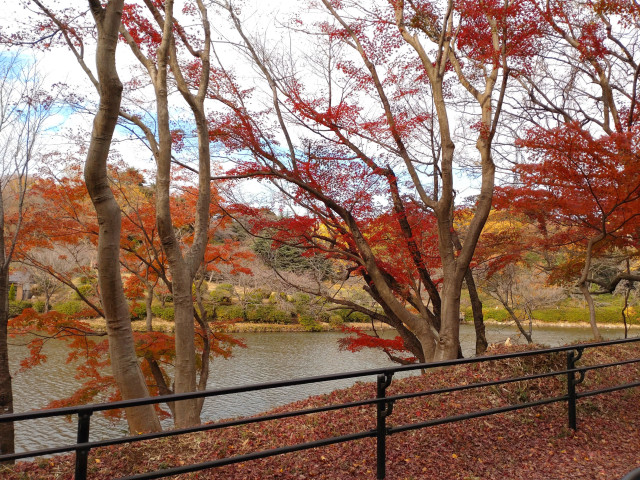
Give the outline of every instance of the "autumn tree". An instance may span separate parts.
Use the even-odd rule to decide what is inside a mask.
[[[205,95],[211,73],[209,65],[211,42],[207,11],[202,1],[194,1],[183,9],[183,15],[200,26],[200,37],[192,27],[188,31],[174,18],[172,1],[154,2],[144,0],[144,5],[128,4],[124,6],[123,21],[119,34],[139,63],[144,74],[137,74],[129,81],[134,90],[139,91],[141,85],[149,86],[153,92],[153,115],[149,116],[138,110],[138,98],[130,105],[119,109],[120,118],[145,141],[156,162],[156,211],[158,231],[170,268],[176,314],[176,359],[175,388],[178,393],[196,390],[195,339],[194,314],[191,293],[193,280],[204,259],[209,223],[208,213],[210,198],[210,171],[209,144],[211,140],[204,105]],[[180,96],[191,120],[197,139],[196,155],[200,174],[195,229],[190,246],[183,251],[176,235],[170,203],[171,170],[174,148],[184,136],[183,130],[172,125],[169,104]],[[38,0],[33,0],[43,14],[42,27],[43,31],[60,33],[51,35],[67,46],[97,89],[98,83],[84,60],[85,41],[91,38],[91,31],[75,23],[82,23],[82,17],[68,11],[55,12]],[[190,425],[198,422],[198,411],[195,400],[177,403],[176,425]],[[174,86],[177,91],[176,95],[170,94]],[[148,98],[143,98],[143,104],[148,104]]]
[[[229,173],[236,177],[261,177],[270,181],[286,201],[307,209],[308,219],[296,214],[282,231],[305,226],[300,242],[329,255],[335,253],[353,265],[348,271],[365,279],[367,290],[383,309],[381,319],[399,331],[407,348],[420,360],[440,360],[458,357],[460,292],[480,234],[491,207],[495,173],[492,149],[511,68],[524,66],[534,54],[538,23],[530,21],[536,12],[524,1],[474,3],[470,2],[337,2],[323,0],[321,4],[326,20],[308,26],[295,17],[291,28],[318,40],[311,55],[294,58],[257,42],[244,29],[238,12],[230,2],[215,2],[231,17],[246,54],[263,77],[271,108],[249,116],[250,93],[235,84],[229,75],[230,85],[212,92],[212,97],[228,107],[230,114],[216,118],[215,128],[225,132],[228,148],[252,151],[253,163],[248,162]],[[458,118],[462,126],[473,133],[481,181],[467,228],[455,238],[454,215],[457,199],[454,129]],[[400,239],[412,281],[403,283],[380,254],[380,243],[373,240],[372,222],[382,213],[388,218],[385,232]],[[429,236],[419,225],[427,216],[435,234],[429,247],[421,243],[421,235]],[[458,109],[464,97],[466,107],[462,115]],[[435,246],[435,259],[426,252]]]
[[[35,65],[22,60],[20,53],[1,53],[0,58],[0,233],[0,414],[8,414],[13,412],[13,398],[11,376],[8,359],[8,323],[9,271],[22,225],[23,215],[29,183],[29,169],[33,168],[34,158],[40,146],[40,138],[50,117],[54,113],[55,97],[44,89]],[[0,454],[14,453],[14,432],[12,423],[3,423],[0,427]]]
[[[125,292],[129,298],[136,299],[143,295],[145,299],[146,321],[146,327],[148,331],[153,331],[153,318],[152,305],[159,282],[163,282],[170,292],[171,284],[168,276],[166,258],[160,244],[156,225],[155,204],[155,194],[153,188],[147,185],[144,174],[132,168],[120,168],[112,172],[112,180],[117,199],[123,213],[123,231],[121,237],[121,265],[129,274],[125,287]],[[180,219],[187,223],[188,219]]]
[[[82,176],[82,163],[78,161],[65,167],[65,171],[56,175],[49,168],[41,167],[38,174],[33,176],[30,185],[29,201],[25,208],[20,237],[15,252],[15,260],[31,269],[44,285],[49,282],[71,289],[96,315],[103,316],[104,314],[100,301],[85,292],[77,282],[78,278],[95,278],[96,249],[99,231],[95,210],[87,193],[87,189]],[[45,155],[45,163],[65,164],[58,154],[51,152]],[[48,302],[47,291],[51,288],[47,287],[44,292]],[[57,208],[44,208],[48,205],[55,205]]]
[[[101,370],[110,364],[106,340],[89,341],[85,337],[100,335],[82,320],[87,316],[103,315],[104,308],[99,298],[90,297],[77,282],[79,277],[91,275],[93,268],[87,268],[86,258],[94,258],[98,240],[98,227],[96,215],[86,194],[86,188],[76,162],[62,169],[64,173],[33,179],[30,198],[37,208],[27,209],[16,255],[17,260],[57,279],[84,301],[86,308],[74,315],[46,314],[25,313],[11,322],[11,334],[16,335],[38,331],[39,335],[29,342],[31,353],[25,360],[28,367],[43,361],[39,356],[42,342],[54,338],[66,340],[69,348],[69,358],[79,359],[81,387],[68,397],[51,402],[49,408],[94,401],[121,399],[111,375]],[[173,285],[157,231],[155,216],[155,193],[144,174],[115,160],[108,168],[109,182],[122,216],[120,265],[124,274],[125,295],[134,308],[139,297],[153,298],[162,289],[172,293]],[[147,331],[133,332],[135,348],[147,384],[152,394],[173,394],[170,368],[175,362],[174,336],[170,333],[157,332],[147,327]],[[210,376],[210,361],[216,356],[228,357],[233,347],[242,344],[226,332],[226,325],[223,321],[211,326],[204,298],[200,294],[203,289],[199,287],[193,296],[194,303],[198,305],[195,352],[198,368],[198,389],[205,389]],[[197,188],[193,186],[193,175],[182,174],[173,176],[174,185],[181,186],[171,194],[171,208],[177,215],[176,227],[181,244],[189,245],[193,231],[195,205],[198,195]],[[225,264],[233,271],[248,271],[238,261],[247,257],[235,242],[228,240],[207,243],[203,270],[212,271]],[[210,203],[210,237],[230,220],[218,210],[219,197],[213,186],[210,193],[217,203]],[[42,204],[57,204],[55,209],[42,209]],[[175,403],[168,403],[169,410],[175,413]],[[197,277],[201,284],[207,276],[203,273]],[[51,252],[49,256],[41,255],[44,250]]]
[[[475,268],[479,279],[478,284],[483,292],[499,302],[515,324],[520,334],[529,343],[533,343],[533,332],[534,310],[541,307],[557,304],[565,295],[565,288],[548,285],[550,279],[547,258],[554,257],[546,248],[532,225],[527,222],[520,222],[511,212],[499,211],[497,216],[501,216],[504,220],[492,222],[490,217],[487,229],[483,234],[479,246],[479,255],[482,260]]]
[[[109,339],[110,360],[114,376],[123,399],[146,397],[149,393],[137,359],[130,321],[130,314],[123,288],[119,262],[121,219],[120,210],[109,184],[107,172],[107,161],[113,135],[118,119],[122,90],[122,86],[117,73],[115,55],[124,4],[123,0],[111,0],[104,8],[98,0],[90,0],[89,5],[98,30],[96,57],[97,78],[100,103],[95,118],[84,170],[86,186],[96,211],[99,230],[97,253],[98,279]],[[160,430],[160,424],[152,405],[127,408],[127,420],[132,433]]]
[[[591,286],[596,285],[601,292],[611,292],[621,280],[639,281],[640,275],[623,270],[609,282],[600,281],[592,275],[594,258],[616,251],[627,257],[637,255],[638,215],[640,204],[640,182],[638,140],[640,133],[638,106],[638,79],[640,71],[637,48],[640,8],[633,2],[617,2],[604,0],[596,2],[533,2],[547,29],[545,55],[541,57],[540,68],[522,75],[519,81],[524,90],[523,104],[526,109],[519,116],[528,130],[517,141],[527,160],[514,167],[518,186],[505,189],[500,196],[502,205],[516,207],[538,223],[549,248],[573,244],[573,248],[562,267],[567,280],[571,279],[582,294],[589,307],[591,327],[595,338],[600,338]]]
[[[151,20],[146,19],[134,5],[127,10],[125,25],[121,32],[127,44],[147,73],[154,90],[158,131],[156,136],[149,127],[130,115],[124,117],[132,120],[143,132],[156,160],[156,216],[159,236],[169,264],[172,279],[176,329],[175,335],[176,353],[175,378],[175,393],[196,391],[195,338],[194,315],[192,293],[193,280],[203,261],[208,238],[210,191],[210,137],[204,105],[210,74],[209,58],[211,45],[210,30],[207,11],[202,1],[198,0],[185,13],[198,19],[202,30],[202,38],[196,38],[187,34],[173,16],[173,1],[166,0],[163,13],[154,2],[144,1]],[[177,88],[192,115],[198,143],[197,150],[199,181],[194,230],[190,247],[183,253],[174,228],[170,204],[172,147],[176,138],[170,124],[168,81],[169,69]],[[176,403],[175,422],[177,426],[188,426],[199,422],[199,411],[195,400]],[[140,42],[141,36],[150,36],[152,42]],[[183,59],[184,52],[190,57],[188,61]]]

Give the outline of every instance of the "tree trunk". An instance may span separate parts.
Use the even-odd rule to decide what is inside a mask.
[[[589,239],[585,255],[585,262],[583,268],[581,277],[577,284],[587,303],[589,310],[589,319],[594,338],[597,342],[602,340],[596,321],[596,315],[594,302],[589,290],[589,285],[588,281],[592,258],[592,254],[594,245],[606,238],[605,232],[601,232],[595,237]]]
[[[0,415],[11,414],[13,410],[12,380],[9,367],[8,348],[8,269],[2,269],[5,271],[0,271]],[[13,422],[0,424],[0,454],[9,454],[14,453],[15,449],[14,440],[14,426]],[[3,247],[0,257],[4,257],[4,249]],[[0,224],[3,223],[0,219]]]
[[[452,280],[445,275],[442,293],[442,303],[441,326],[433,360],[436,361],[450,360],[458,358],[459,352],[459,322],[461,284],[455,285]]]
[[[104,9],[98,0],[90,0],[89,3],[98,28],[98,41],[96,59],[100,89],[100,105],[94,120],[91,140],[84,170],[86,186],[96,211],[99,226],[98,249],[98,282],[103,305],[109,342],[110,356],[113,374],[123,399],[148,397],[149,393],[136,354],[128,305],[123,288],[119,264],[121,217],[120,209],[109,186],[107,171],[107,161],[113,133],[118,119],[122,90],[122,85],[117,75],[115,54],[124,0],[111,0]],[[130,432],[134,434],[144,432],[161,430],[160,423],[152,405],[126,409]]]
[[[181,278],[175,278],[177,271],[173,267],[173,282],[176,356],[175,363],[175,384],[174,391],[177,393],[192,392],[196,391],[195,330],[193,302],[191,292],[192,281],[186,271],[181,272]],[[200,423],[198,400],[176,401],[175,412],[175,426],[180,427],[186,427]]]
[[[583,282],[578,285],[587,303],[589,311],[589,320],[593,335],[595,341],[601,341],[602,339],[597,325],[596,318],[595,305],[592,296],[586,283]]]
[[[148,286],[147,290],[147,294],[145,300],[146,324],[146,330],[149,332],[153,331],[153,313],[152,309],[153,295],[153,286]]]
[[[210,71],[209,64],[210,32],[206,9],[202,2],[198,2],[205,36],[203,49],[198,53],[202,66],[197,95],[193,95],[178,63],[173,34],[173,0],[165,0],[162,42],[157,53],[157,68],[154,76],[158,122],[158,135],[156,197],[156,216],[158,231],[169,265],[172,276],[175,322],[175,394],[196,391],[196,365],[194,311],[192,295],[193,278],[203,262],[208,238],[210,195],[210,140],[207,119],[204,108],[204,101],[207,91]],[[171,165],[171,148],[172,144],[167,93],[167,77],[169,64],[174,75],[177,87],[193,113],[198,133],[198,162],[199,174],[198,193],[192,246],[183,254],[174,230],[170,205]],[[175,403],[175,426],[186,427],[200,423],[198,400],[186,400]]]
[[[486,338],[484,320],[483,321],[482,303],[479,297],[472,271],[468,269],[465,275],[465,279],[470,298],[472,308],[476,339],[476,355],[480,355],[486,352],[488,345]]]
[[[9,366],[8,349],[8,313],[9,282],[8,278],[9,272],[9,263],[6,257],[6,246],[4,232],[5,221],[4,200],[0,191],[0,415],[9,414],[13,413],[13,402],[12,379]],[[15,452],[14,426],[13,422],[0,424],[0,454],[10,454]]]
[[[504,307],[510,315],[516,324],[517,327],[520,332],[526,339],[528,344],[532,344],[533,342],[531,333],[526,331],[522,325],[522,323],[514,311],[507,302],[507,301],[500,298],[500,300]]]

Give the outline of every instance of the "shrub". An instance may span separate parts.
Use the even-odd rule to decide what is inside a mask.
[[[333,311],[333,315],[337,315],[341,317],[344,322],[367,323],[371,322],[371,317],[363,313],[355,311],[348,309],[338,309]]]
[[[60,303],[53,306],[53,310],[54,310],[65,315],[75,315],[81,312],[85,308],[85,304],[81,301],[76,300],[73,300],[61,303]]]
[[[16,299],[17,288],[15,283],[11,283],[8,295],[8,299],[11,303],[11,301],[15,301]]]
[[[174,307],[166,307],[164,308],[163,308],[160,316],[163,320],[170,321],[174,321],[175,319],[175,314]]]
[[[207,320],[211,320],[214,319],[214,315],[216,311],[216,306],[212,303],[203,301],[203,304],[205,312],[207,316]],[[194,304],[194,308],[201,314],[201,313],[197,304]]]
[[[130,305],[130,315],[132,320],[141,320],[146,319],[146,306],[141,303],[137,302]]]
[[[309,304],[311,299],[309,295],[305,293],[299,292],[292,294],[292,302],[296,305],[307,305]]]
[[[287,294],[283,292],[271,292],[268,298],[269,302],[270,303],[275,304],[279,302],[280,301],[287,301]]]
[[[291,315],[287,312],[278,308],[274,305],[269,304],[265,305],[260,304],[247,308],[246,317],[248,321],[259,323],[272,323],[283,324],[290,323],[291,319]]]
[[[90,284],[83,284],[78,287],[78,291],[74,292],[74,299],[77,300],[81,300],[81,298],[80,294],[81,294],[85,297],[89,297],[93,294],[94,290],[93,286]]]
[[[326,310],[323,309],[315,314],[315,316],[319,322],[328,322],[331,316],[331,313]]]
[[[45,304],[46,305],[44,301],[39,300],[33,302],[33,309],[38,313],[44,313],[45,308]]]
[[[220,320],[228,321],[241,319],[240,320],[245,319],[245,316],[243,307],[238,305],[221,305],[216,308],[217,318]]]
[[[234,288],[232,284],[224,283],[226,284],[221,284],[215,287],[215,289],[210,293],[212,301],[220,305],[231,305],[231,299],[234,293]]]
[[[33,307],[33,303],[26,301],[9,301],[9,317],[14,317],[20,315],[24,309]]]
[[[208,292],[208,285],[207,283],[203,281],[200,285],[199,291],[200,291],[201,296],[205,297]],[[195,299],[196,293],[197,287],[197,282],[192,283],[192,295]]]
[[[328,322],[333,328],[337,328],[343,326],[344,322],[343,318],[339,315],[334,314],[329,316]]]
[[[371,322],[371,317],[361,312],[360,312],[355,311],[350,314],[348,318],[350,322],[363,323],[367,323]]]
[[[508,312],[503,308],[483,308],[483,316],[485,320],[489,319],[500,322],[508,321],[511,318]],[[473,315],[471,311],[469,318],[473,322]],[[465,313],[465,319],[467,318],[466,311]],[[468,310],[471,310],[470,306]]]
[[[303,326],[306,331],[321,331],[322,327],[319,322],[318,322],[309,315],[301,315],[299,318],[299,323]]]
[[[256,304],[260,304],[265,299],[269,299],[270,293],[265,290],[261,289],[256,289],[244,295],[244,300],[248,303]]]
[[[163,307],[160,305],[153,305],[152,308],[153,317],[157,317],[167,321],[174,321],[174,308],[169,306],[170,307]]]

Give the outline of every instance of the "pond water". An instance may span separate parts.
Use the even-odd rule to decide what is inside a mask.
[[[237,334],[247,343],[247,348],[238,348],[230,359],[213,359],[208,388],[218,388],[383,367],[393,365],[382,352],[370,350],[354,353],[339,350],[337,340],[344,335],[338,332],[289,333],[253,333]],[[48,357],[47,364],[13,376],[14,411],[22,412],[43,407],[51,401],[70,395],[79,385],[73,365],[65,364],[66,352],[63,342],[48,342],[44,350]],[[208,421],[260,413],[277,406],[352,385],[357,379],[336,381],[211,398],[204,402],[202,421]],[[70,422],[60,418],[53,418],[16,423],[16,452],[75,442],[76,419]],[[534,342],[545,345],[556,346],[591,338],[589,328],[563,327],[536,327],[533,332]],[[110,438],[126,434],[126,422],[108,420],[97,413],[91,420],[91,440]],[[487,336],[489,343],[504,342],[507,337],[516,337],[515,326],[487,325]],[[474,355],[475,335],[472,325],[461,325],[461,340],[464,356]],[[10,347],[10,361],[13,372],[17,371],[19,362],[28,352],[17,338]],[[624,338],[623,329],[601,329],[605,338]],[[630,331],[630,335],[638,335],[640,330],[636,327]],[[373,377],[362,377],[362,381],[374,381]],[[172,424],[167,420],[166,428]]]

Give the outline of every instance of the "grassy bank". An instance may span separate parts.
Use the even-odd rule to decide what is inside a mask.
[[[586,304],[582,298],[567,298],[552,305],[532,309],[532,316],[535,324],[588,326],[589,322],[589,312]],[[623,326],[622,311],[624,306],[622,297],[608,294],[596,297],[596,320],[599,326]],[[512,321],[509,314],[499,302],[489,297],[483,299],[483,315],[486,321],[499,323]],[[640,309],[634,306],[628,306],[625,311],[628,325],[640,325]],[[463,310],[465,321],[472,322],[473,318],[471,307],[466,299]],[[522,319],[526,318],[521,311],[516,310],[516,314]]]
[[[640,465],[640,408],[640,392],[638,388],[580,400],[578,404],[578,432],[567,429],[566,404],[554,404],[398,434],[387,439],[387,480],[503,480],[599,479],[617,480],[630,470]],[[161,468],[193,463],[370,429],[374,427],[375,407],[360,407],[344,411],[335,411],[228,429],[93,451],[89,457],[91,479],[104,480]],[[360,441],[320,448],[178,477],[227,480],[373,479],[375,475],[375,446],[373,438]],[[482,390],[398,401],[388,421],[392,426],[565,394],[566,384],[559,379],[539,379],[525,384],[520,382]],[[394,380],[389,390],[389,395],[545,371],[550,367],[563,368],[564,354],[548,358],[531,357],[483,365],[471,365],[445,369],[422,376]],[[70,479],[73,471],[72,456],[67,456],[20,464],[13,469],[5,469],[0,475],[7,480],[32,479]],[[373,383],[359,383],[350,388],[315,397],[274,410],[279,412],[358,400],[376,395]],[[638,380],[640,371],[637,365],[627,365],[613,369],[589,371],[579,391]],[[602,363],[638,357],[638,345],[586,351],[581,364]]]
[[[232,333],[282,332],[310,332],[308,328],[300,324],[259,323],[251,322],[234,322],[225,327],[225,331]],[[535,320],[533,324],[534,328],[547,326],[566,327],[580,327],[589,328],[589,322],[573,321],[541,321]],[[155,318],[153,325],[155,331],[171,333],[176,328],[173,322]],[[105,321],[101,318],[94,318],[85,320],[94,330],[102,332],[106,330]],[[341,331],[341,326],[323,322],[317,322],[317,327],[312,331]],[[496,320],[487,315],[484,322],[488,325],[496,324],[501,325],[512,323],[510,319]],[[134,331],[145,331],[146,327],[145,321],[137,320],[132,322]],[[344,326],[354,326],[367,330],[371,328],[371,323],[355,323],[345,322]],[[606,323],[597,325],[601,328],[623,328],[623,323]],[[376,330],[388,330],[392,327],[376,321],[375,326]],[[473,319],[465,318],[464,323],[473,324]],[[639,322],[630,323],[637,328]]]
[[[346,322],[340,325],[331,324],[326,322],[318,322],[313,331],[306,326],[301,324],[258,323],[256,322],[235,322],[225,325],[225,331],[231,333],[279,332],[298,332],[321,331],[341,331],[341,326],[355,326],[366,329],[371,328],[371,323],[354,323]],[[174,322],[161,319],[154,319],[153,324],[154,331],[165,332],[173,332],[175,328]],[[104,318],[94,318],[85,320],[94,330],[102,332],[107,330]],[[142,320],[133,320],[132,325],[134,331],[146,331],[146,323]],[[392,328],[380,322],[375,322],[375,328],[378,330],[387,330]]]

